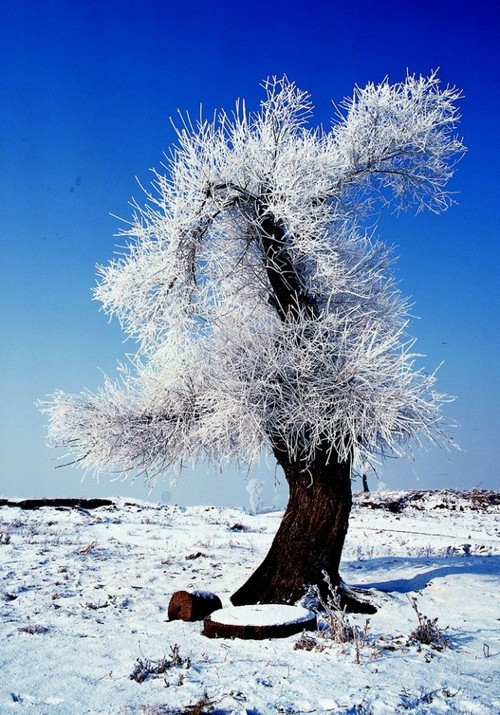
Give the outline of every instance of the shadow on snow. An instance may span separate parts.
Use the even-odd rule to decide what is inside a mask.
[[[371,559],[363,562],[363,569],[365,573],[382,570],[389,575],[391,571],[403,569],[411,571],[419,571],[413,576],[358,584],[354,587],[365,589],[374,589],[384,592],[396,592],[404,594],[422,590],[433,580],[454,575],[467,574],[484,575],[498,578],[500,571],[500,556],[469,556],[460,558],[440,557],[420,557],[416,558],[396,557]],[[352,562],[347,562],[344,567],[352,567]]]

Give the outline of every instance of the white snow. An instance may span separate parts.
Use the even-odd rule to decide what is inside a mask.
[[[260,604],[235,607],[229,607],[217,610],[211,614],[211,618],[218,623],[228,625],[267,626],[277,624],[281,625],[305,622],[309,620],[314,614],[308,609],[298,606],[294,606],[275,604]]]
[[[402,494],[375,494],[356,498],[341,571],[347,584],[370,587],[379,610],[370,619],[367,638],[357,653],[354,643],[335,644],[323,633],[307,632],[317,645],[311,650],[293,648],[301,636],[260,641],[209,639],[201,634],[202,624],[167,620],[167,605],[174,590],[207,590],[218,594],[225,608],[230,606],[229,597],[263,559],[281,518],[281,513],[250,515],[235,509],[166,506],[117,500],[114,506],[96,510],[43,508],[37,511],[0,507],[0,714],[45,715],[157,715],[183,713],[207,694],[207,705],[198,712],[213,712],[258,715],[281,713],[342,713],[370,715],[452,713],[490,715],[500,712],[498,673],[500,654],[499,588],[500,584],[499,506],[477,511],[470,500],[448,493],[425,495],[398,513],[365,505],[400,499]],[[419,623],[408,597],[416,597],[420,613],[437,620],[451,646],[441,651],[407,640]],[[152,674],[143,683],[130,678],[139,660]],[[364,629],[366,617],[356,616],[350,622]],[[153,672],[162,660],[171,665],[158,675]],[[230,531],[236,523],[246,529]],[[177,646],[179,659],[172,658]]]

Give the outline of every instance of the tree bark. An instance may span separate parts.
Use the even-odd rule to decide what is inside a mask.
[[[324,597],[328,595],[328,588],[324,576],[325,571],[339,596],[341,606],[356,612],[372,613],[377,610],[371,605],[357,599],[353,592],[345,588],[338,572],[352,503],[350,461],[341,462],[327,443],[317,448],[315,457],[306,470],[300,456],[294,461],[290,459],[288,447],[278,436],[270,434],[270,438],[277,461],[283,468],[289,487],[289,500],[284,516],[269,552],[264,561],[250,578],[230,599],[235,606],[260,603],[279,603],[292,604],[300,599],[311,585],[316,585]],[[269,282],[271,303],[283,323],[297,323],[318,318],[319,310],[314,297],[307,292],[292,258],[287,250],[286,229],[270,212],[265,197],[255,204],[260,224],[260,247]]]
[[[316,585],[324,597],[328,595],[328,588],[324,576],[325,571],[340,596],[340,605],[350,611],[366,613],[376,612],[375,606],[357,598],[354,592],[345,587],[339,575],[339,568],[352,502],[350,463],[337,461],[333,456],[328,463],[323,453],[319,454],[305,473],[298,462],[292,463],[281,452],[278,459],[285,472],[289,487],[289,501],[282,521],[266,558],[248,580],[231,598],[233,605],[242,605],[260,603],[280,603],[293,604],[304,596],[309,586]]]
[[[219,597],[211,592],[201,591],[187,592],[189,591],[176,591],[171,598],[168,607],[168,615],[169,621],[180,620],[193,622],[202,620],[213,612],[222,608],[222,604]]]

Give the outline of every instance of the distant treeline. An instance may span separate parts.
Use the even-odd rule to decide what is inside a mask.
[[[94,509],[100,507],[113,505],[112,501],[108,499],[104,499],[92,498],[88,499],[78,498],[42,498],[40,499],[28,499],[20,500],[0,499],[0,506],[15,507],[28,510],[38,509],[42,507],[69,508]]]

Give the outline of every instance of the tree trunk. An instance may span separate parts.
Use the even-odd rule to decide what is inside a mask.
[[[284,471],[289,485],[289,501],[282,521],[266,558],[248,580],[231,598],[233,605],[242,605],[260,603],[280,603],[293,604],[303,596],[310,585],[317,585],[324,597],[329,591],[322,572],[329,574],[332,585],[338,590],[342,607],[355,612],[373,613],[377,610],[370,604],[357,599],[353,592],[345,588],[339,574],[339,568],[352,502],[350,464],[346,462],[338,462],[333,457],[329,464],[320,453],[306,472],[302,471],[298,462],[292,463],[280,453],[275,452]]]
[[[368,484],[367,476],[365,473],[362,476],[363,493],[369,493],[370,491]]]
[[[328,595],[324,575],[325,571],[340,597],[341,606],[353,611],[372,613],[377,609],[359,600],[344,587],[339,575],[339,567],[352,503],[350,462],[339,462],[334,451],[328,460],[329,444],[317,448],[315,459],[308,466],[307,472],[303,470],[304,461],[298,458],[293,462],[289,456],[288,446],[276,435],[270,435],[276,459],[283,469],[289,486],[289,500],[285,514],[266,558],[251,577],[230,599],[235,606],[262,603],[279,603],[292,604],[299,600],[311,585],[317,585],[324,596]],[[275,307],[279,318],[284,323],[300,323],[319,318],[319,311],[314,297],[306,292],[300,273],[287,249],[287,230],[272,214],[266,201],[259,201],[256,205],[260,226],[260,245],[270,287],[269,303]]]

